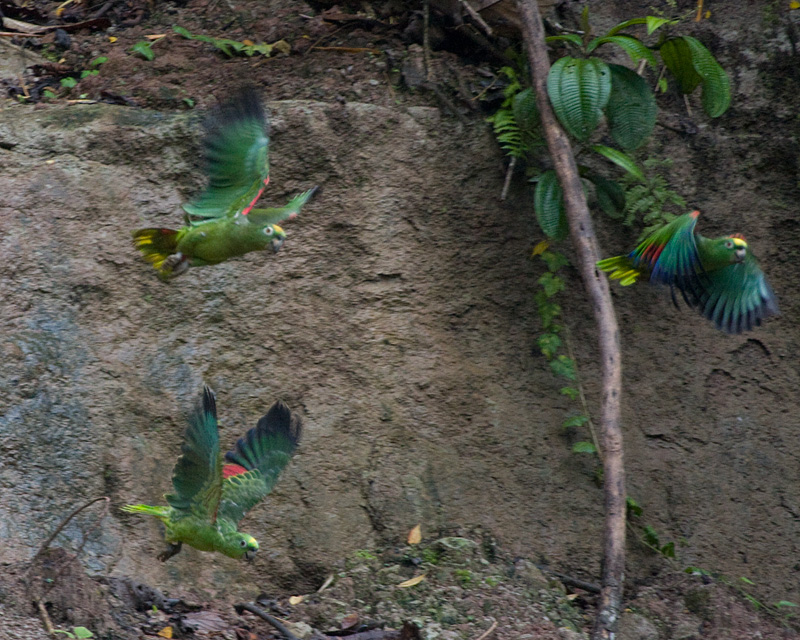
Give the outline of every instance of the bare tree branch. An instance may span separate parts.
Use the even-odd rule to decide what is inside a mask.
[[[523,33],[545,137],[563,191],[571,238],[576,250],[580,272],[592,305],[597,325],[602,366],[603,390],[601,417],[601,441],[603,449],[605,512],[603,575],[598,611],[592,638],[596,640],[614,638],[621,610],[625,560],[625,493],[622,436],[620,427],[621,365],[619,333],[607,279],[599,274],[596,267],[599,254],[592,222],[569,139],[558,122],[549,103],[546,84],[550,66],[548,58],[543,25],[535,0],[516,0],[523,26]]]

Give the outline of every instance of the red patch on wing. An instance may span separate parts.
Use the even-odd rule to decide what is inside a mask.
[[[255,197],[251,202],[248,207],[247,207],[242,211],[242,215],[248,215],[259,199],[263,193],[265,188],[269,182],[269,175],[263,182],[265,184],[260,189]]]
[[[224,480],[230,477],[243,474],[247,472],[247,469],[239,465],[235,464],[228,464],[223,466],[222,472]]]

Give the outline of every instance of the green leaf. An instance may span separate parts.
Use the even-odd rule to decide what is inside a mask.
[[[224,38],[219,38],[197,34],[192,34],[186,29],[175,24],[172,31],[188,39],[205,42],[213,45],[229,57],[233,57],[236,53],[243,53],[249,56],[260,53],[266,56],[270,55],[273,48],[280,45],[282,41],[280,41],[274,45],[264,43],[256,45],[248,45],[242,42]],[[283,46],[288,46],[284,42]]]
[[[60,80],[61,86],[65,88],[73,88],[78,84],[78,80],[73,77],[65,77]]]
[[[625,170],[640,181],[645,182],[645,175],[632,158],[623,152],[603,145],[593,145],[591,149],[602,155]]]
[[[586,140],[596,128],[602,116],[602,112],[608,101],[611,89],[611,76],[607,65],[599,58],[579,59],[566,56],[553,63],[547,79],[548,95],[559,121],[572,136],[581,141]]]
[[[96,67],[101,65],[107,62],[108,58],[105,56],[100,56],[91,61],[89,64],[90,67]]]
[[[81,638],[86,639],[94,637],[94,635],[90,630],[85,627],[80,626],[78,627],[74,627],[73,630],[76,638]]]
[[[742,576],[741,578],[740,576],[740,580],[746,584],[755,586],[754,585],[756,584],[754,582],[747,578]]]
[[[588,422],[588,417],[584,415],[575,415],[577,416],[572,416],[566,419],[562,422],[562,428],[569,428],[580,427]]]
[[[136,54],[149,61],[151,61],[155,58],[155,54],[152,50],[152,43],[148,41],[139,41],[132,46],[129,50],[131,53]]]
[[[669,542],[660,548],[660,552],[664,557],[671,558],[675,558],[675,546],[674,542]]]
[[[666,24],[675,24],[678,22],[660,17],[650,16],[646,17],[647,30],[647,34],[650,35],[655,31]]]
[[[579,396],[579,390],[573,387],[562,387],[560,390],[560,394],[566,396],[572,400],[576,400]]]
[[[692,61],[692,54],[688,43],[682,36],[666,40],[659,49],[662,59],[669,70],[678,82],[680,93],[689,94],[695,90],[702,80],[702,76],[696,71]]]
[[[624,189],[615,181],[609,180],[597,175],[592,175],[588,178],[594,183],[597,200],[600,207],[607,215],[613,219],[621,219],[624,215],[626,204],[626,197]]]
[[[582,46],[582,40],[579,35],[573,34],[562,34],[564,35],[551,36],[544,38],[547,44],[563,41],[568,42],[575,45],[579,47]]]
[[[691,59],[694,69],[702,78],[702,102],[704,110],[712,118],[719,117],[729,108],[731,100],[729,79],[727,74],[708,50],[700,41],[692,37],[687,36],[683,37],[691,53]]]
[[[775,606],[780,607],[798,607],[798,604],[795,603],[790,601],[782,600],[778,602],[777,602]]]
[[[632,70],[620,65],[608,64],[612,80],[612,91],[605,111],[607,117],[612,137],[623,149],[632,150],[641,146],[651,135],[656,122],[658,108],[652,91],[646,81]]]
[[[563,279],[555,275],[551,272],[547,272],[539,278],[538,283],[542,288],[548,298],[552,297],[565,288],[565,284]]]
[[[626,497],[626,507],[629,514],[635,516],[639,517],[643,514],[643,510],[641,506],[631,497]]]
[[[643,535],[645,542],[654,547],[660,548],[660,542],[659,537],[657,533],[653,527],[649,525],[645,525],[643,528]]]
[[[632,36],[624,35],[616,35],[614,36],[607,36],[595,39],[587,47],[587,53],[604,44],[615,44],[621,47],[630,57],[635,64],[641,59],[646,59],[654,68],[657,64],[655,57],[649,48],[638,39]]]
[[[561,267],[569,264],[568,258],[563,254],[557,251],[546,251],[541,254],[541,258],[546,264],[550,272],[557,272]]]
[[[573,443],[572,452],[579,453],[586,453],[593,454],[597,453],[597,450],[593,443],[584,441]]]
[[[609,37],[614,35],[626,29],[631,26],[638,25],[646,23],[646,18],[634,18],[620,23],[614,27],[607,33],[605,37]]]
[[[532,88],[526,88],[515,95],[512,101],[512,112],[515,120],[520,129],[527,131],[532,131],[539,127],[539,113],[536,101],[536,96]]]
[[[567,356],[562,354],[551,360],[549,364],[551,369],[555,375],[563,377],[570,380],[575,381],[577,376],[575,361]]]
[[[547,236],[556,240],[561,240],[567,235],[568,227],[563,202],[563,193],[554,170],[548,170],[540,175],[534,194],[534,207],[538,222],[542,230]]]
[[[553,358],[560,347],[562,343],[558,335],[551,333],[543,333],[537,340],[537,344],[541,352],[548,360]]]

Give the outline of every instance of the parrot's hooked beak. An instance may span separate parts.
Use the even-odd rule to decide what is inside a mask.
[[[734,257],[737,264],[745,260],[746,254],[746,246],[738,246],[734,252]]]
[[[277,253],[281,248],[285,240],[285,237],[277,237],[272,240],[270,244],[274,253]]]
[[[252,562],[254,560],[257,550],[250,550],[246,551],[244,556],[245,558],[248,562]]]

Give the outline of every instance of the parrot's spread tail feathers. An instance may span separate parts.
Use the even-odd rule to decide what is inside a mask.
[[[136,505],[126,505],[121,507],[121,511],[128,513],[137,513],[151,515],[160,519],[163,521],[169,517],[169,507],[163,506],[153,506],[141,504]]]
[[[176,252],[180,235],[180,231],[162,228],[145,228],[133,232],[133,240],[135,247],[141,251],[146,261],[153,265],[161,279],[165,281],[174,278],[186,271],[189,265],[188,260],[181,254]]]
[[[642,271],[638,270],[634,265],[629,256],[616,256],[597,261],[597,267],[601,270],[609,273],[609,278],[619,280],[621,285],[626,286],[630,285],[636,282],[637,278],[642,275]]]
[[[301,419],[289,409],[282,401],[277,401],[259,421],[256,427],[248,431],[246,435],[238,440],[233,450],[226,453],[225,458],[226,466],[238,465],[248,471],[256,469],[268,477],[272,475],[277,476],[290,459],[298,444],[302,429]]]

